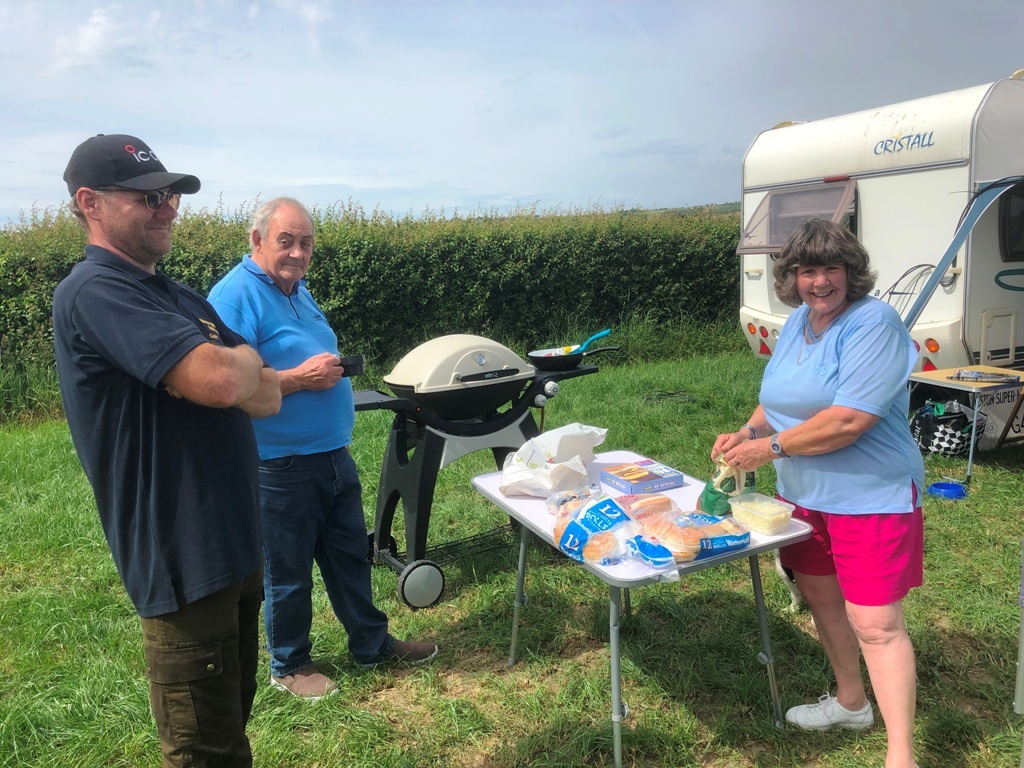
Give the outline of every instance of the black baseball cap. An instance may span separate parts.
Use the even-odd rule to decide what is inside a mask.
[[[142,141],[136,137],[123,134],[100,134],[86,140],[74,150],[63,176],[72,197],[82,187],[93,189],[113,186],[148,192],[169,187],[172,191],[192,195],[200,190],[200,180],[194,175],[169,173],[153,151]]]

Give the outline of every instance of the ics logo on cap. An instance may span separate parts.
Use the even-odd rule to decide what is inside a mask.
[[[126,152],[132,155],[135,160],[140,163],[149,161],[150,159],[160,163],[160,161],[156,154],[150,150],[137,150],[135,146],[131,144],[126,144],[124,148]]]

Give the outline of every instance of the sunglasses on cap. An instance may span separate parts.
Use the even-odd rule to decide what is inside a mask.
[[[140,193],[136,190],[127,189],[122,187],[104,187],[95,191],[105,191],[126,192],[142,195],[136,198],[137,202],[144,202],[149,209],[154,212],[159,211],[162,206],[166,201],[174,210],[178,209],[181,199],[181,193],[172,191],[153,191]]]

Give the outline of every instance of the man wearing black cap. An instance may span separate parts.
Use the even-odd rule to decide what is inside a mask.
[[[85,257],[57,287],[53,303],[55,347],[62,397],[75,448],[94,493],[104,532],[125,588],[141,618],[152,708],[162,743],[164,766],[252,766],[252,757],[245,731],[256,689],[259,613],[262,591],[257,482],[258,457],[251,419],[276,414],[281,404],[279,378],[197,292],[156,272],[155,266],[170,249],[170,231],[181,196],[200,190],[196,176],[168,173],[156,154],[141,140],[128,135],[99,135],[86,140],[74,151],[64,175],[72,198],[71,207],[88,236]]]

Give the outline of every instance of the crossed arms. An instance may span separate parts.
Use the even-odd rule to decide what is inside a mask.
[[[255,419],[273,415],[279,411],[281,403],[280,377],[274,369],[266,366],[254,348],[245,345],[226,347],[204,342],[193,349],[174,365],[162,380],[168,392],[175,397],[181,397],[202,405],[217,408],[238,407]]]

